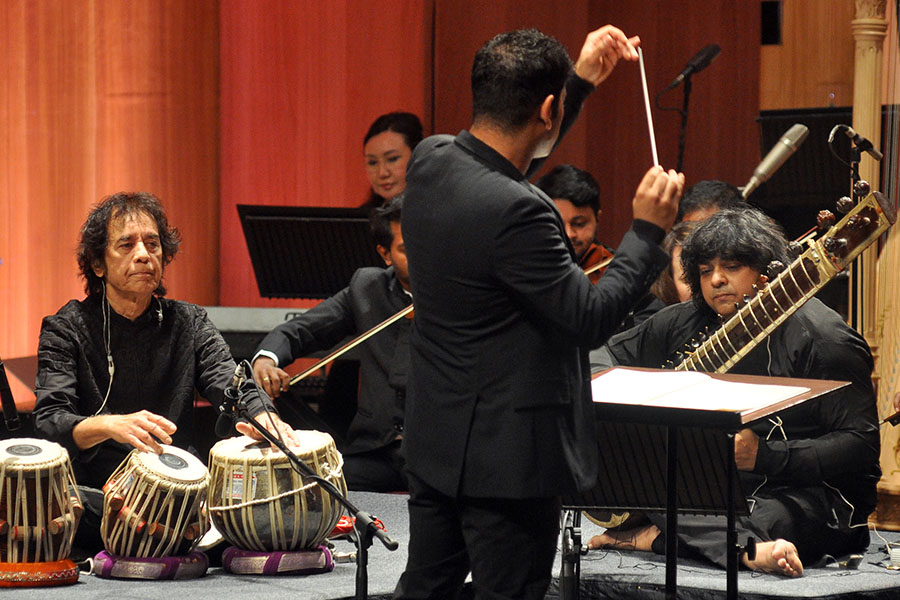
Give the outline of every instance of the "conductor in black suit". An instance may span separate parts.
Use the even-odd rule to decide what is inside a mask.
[[[619,58],[635,60],[638,37],[628,39],[618,28],[606,26],[588,35],[575,69],[561,44],[533,29],[497,35],[476,54],[472,75],[474,121],[470,130],[453,136],[435,136],[420,143],[411,158],[402,224],[417,312],[412,327],[404,441],[410,489],[410,539],[408,564],[394,595],[404,598],[455,597],[470,569],[478,597],[541,598],[548,587],[558,532],[559,494],[595,483],[598,461],[592,420],[587,350],[605,341],[669,260],[658,244],[673,223],[683,182],[682,175],[654,166],[644,177],[633,200],[635,219],[606,274],[595,287],[578,267],[561,218],[551,199],[527,181],[537,158],[546,156],[577,113],[585,96],[610,73]]]

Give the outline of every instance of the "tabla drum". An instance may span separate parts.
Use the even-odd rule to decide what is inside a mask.
[[[331,531],[341,515],[341,505],[312,480],[295,472],[285,454],[272,448],[268,442],[258,442],[244,435],[223,440],[214,445],[210,452],[211,487],[210,492],[210,514],[212,522],[230,544],[242,549],[263,552],[315,549]],[[301,447],[292,449],[311,470],[346,494],[346,485],[342,472],[342,458],[329,434],[317,431],[304,430],[296,432],[302,440]]]
[[[173,446],[163,445],[163,454],[133,450],[111,476],[104,486],[104,506],[100,532],[107,552],[115,556],[150,558],[188,555],[196,543],[208,531],[208,518],[206,508],[209,474],[204,464],[188,452]]]
[[[67,451],[60,445],[50,441],[27,438],[0,440],[0,586],[37,586],[76,583],[79,573],[69,557],[75,532],[82,513],[82,506]]]

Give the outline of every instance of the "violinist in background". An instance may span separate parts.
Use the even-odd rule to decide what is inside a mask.
[[[563,164],[557,166],[548,173],[537,180],[535,185],[551,198],[560,212],[567,235],[573,247],[577,264],[587,273],[591,282],[596,284],[607,268],[591,269],[597,265],[612,259],[613,251],[595,239],[601,212],[598,183],[591,174],[570,164]],[[638,325],[665,305],[652,294],[648,292],[634,305],[617,331],[622,331]]]
[[[552,199],[562,215],[567,235],[573,247],[577,263],[584,271],[613,257],[613,252],[595,240],[601,212],[598,183],[591,174],[570,164],[564,164],[557,166],[547,174],[537,180],[536,185]],[[596,283],[605,271],[605,267],[589,274],[592,283]]]
[[[290,388],[290,376],[283,368],[295,360],[311,353],[330,349],[349,337],[356,337],[407,307],[412,303],[406,257],[400,226],[402,199],[396,198],[385,207],[376,209],[371,220],[378,251],[388,268],[364,267],[355,272],[346,288],[295,318],[276,327],[262,341],[252,361],[254,379],[274,399]],[[401,319],[373,336],[358,347],[361,365],[357,408],[347,434],[347,445],[340,448],[344,456],[343,473],[351,490],[383,492],[407,490],[404,462],[400,452],[407,373],[409,361],[408,338],[410,319]]]

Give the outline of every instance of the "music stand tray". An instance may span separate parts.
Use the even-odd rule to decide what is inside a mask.
[[[850,384],[846,382],[792,378],[668,371],[618,367],[594,375],[593,389],[601,462],[598,485],[590,491],[562,498],[563,509],[577,511],[574,516],[565,516],[561,587],[570,596],[577,594],[578,558],[580,510],[594,508],[628,510],[666,511],[667,520],[666,553],[666,597],[675,599],[677,591],[677,516],[679,512],[726,515],[728,519],[728,541],[727,598],[737,598],[738,545],[735,524],[736,515],[748,515],[746,502],[738,481],[734,459],[733,434],[757,420]],[[627,401],[614,399],[624,397],[618,388],[624,381],[630,391]],[[673,375],[688,383],[682,389],[671,385]],[[731,385],[731,393],[722,398],[722,384]],[[605,374],[613,374],[609,386],[601,379]],[[644,378],[648,385],[635,385],[635,378]],[[649,390],[646,398],[634,398],[643,390]],[[668,378],[661,388],[658,373]]]
[[[240,203],[237,208],[261,296],[271,298],[327,298],[344,288],[358,268],[369,266],[385,266],[375,249],[375,241],[370,229],[368,208],[354,208],[244,205]]]

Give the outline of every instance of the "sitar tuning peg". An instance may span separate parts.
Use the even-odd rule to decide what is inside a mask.
[[[748,294],[744,294],[742,298],[744,304],[748,303],[751,300],[752,296]]]
[[[853,190],[854,195],[859,198],[867,197],[870,192],[871,187],[868,181],[861,179],[854,183]]]
[[[780,272],[784,270],[785,266],[783,262],[776,260],[772,260],[767,266],[767,275],[769,279],[774,279]]]
[[[817,215],[817,226],[820,231],[824,231],[832,226],[836,221],[836,217],[831,211],[827,210],[820,210]]]
[[[793,257],[799,256],[802,252],[803,248],[801,244],[797,241],[791,241],[788,245],[789,251]]]
[[[867,228],[871,225],[871,220],[868,216],[856,215],[849,219],[847,224],[849,229],[862,229]]]
[[[847,214],[853,208],[854,204],[853,200],[847,196],[843,196],[837,201],[836,205],[836,209],[839,213],[843,214]]]
[[[824,241],[823,245],[826,251],[830,253],[834,254],[842,250],[846,247],[848,243],[846,239],[842,238],[829,238]]]

